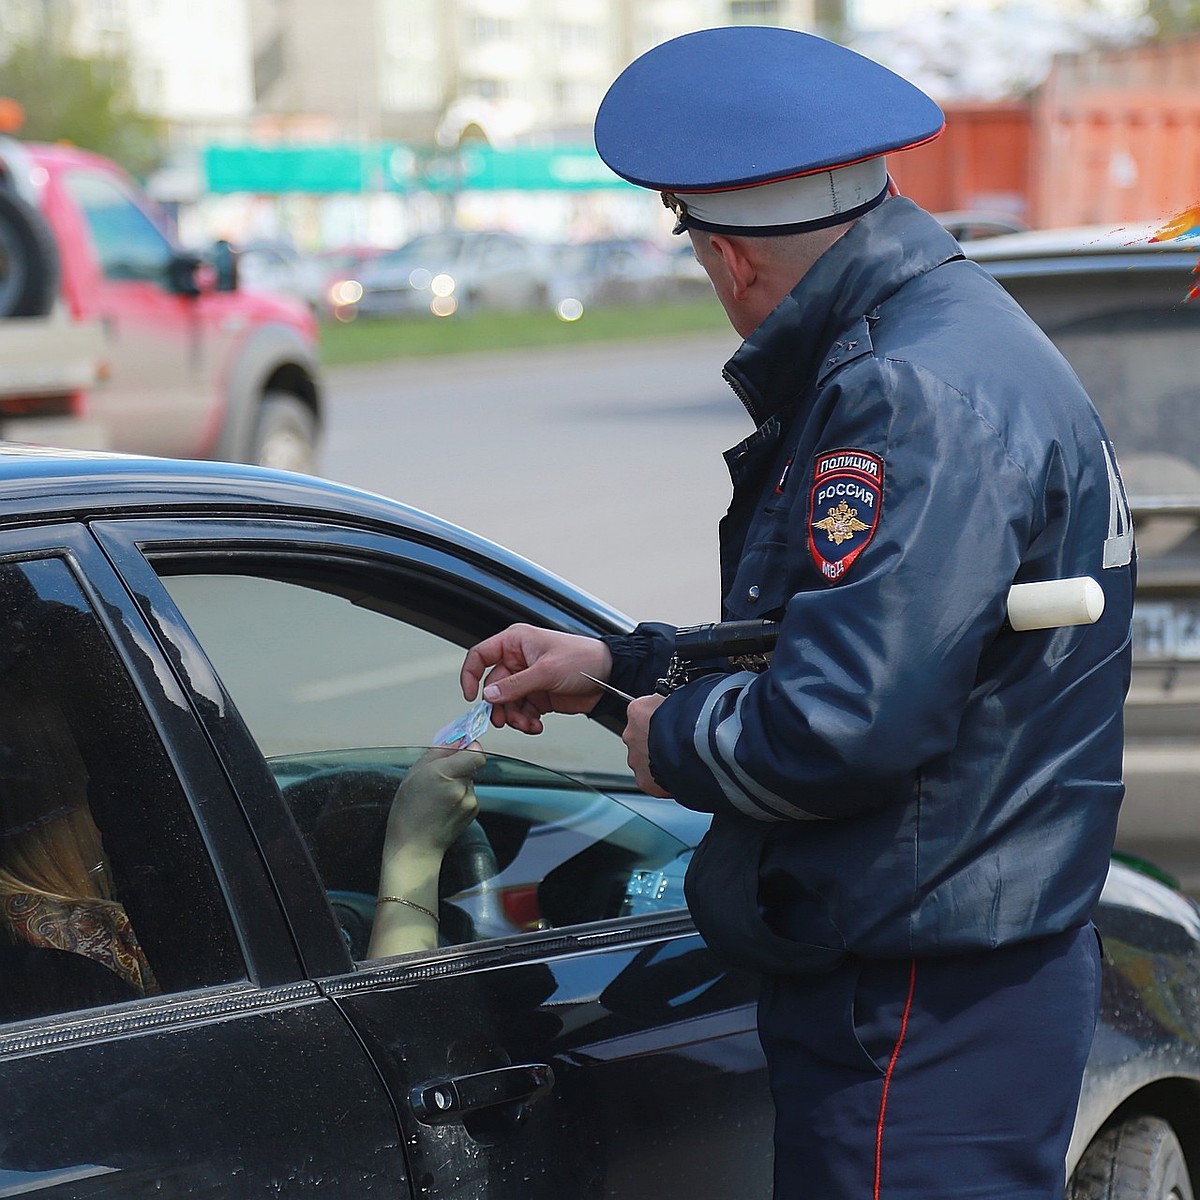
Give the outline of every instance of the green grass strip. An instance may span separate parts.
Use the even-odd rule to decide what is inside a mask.
[[[588,310],[578,321],[566,323],[549,313],[513,312],[486,312],[450,317],[361,318],[349,323],[323,322],[321,328],[321,359],[326,366],[509,349],[580,345],[586,343],[658,337],[727,328],[727,318],[714,298],[699,301],[642,307]]]

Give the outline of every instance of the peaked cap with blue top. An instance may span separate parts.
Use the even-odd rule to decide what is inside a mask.
[[[660,192],[678,217],[676,232],[689,228],[746,235],[774,235],[816,229],[851,220],[884,201],[890,188],[883,155],[923,144],[938,136],[945,125],[942,110],[927,95],[890,70],[844,47],[811,34],[777,27],[737,26],[696,31],[658,45],[631,63],[611,85],[595,121],[595,143],[602,160],[623,179]]]

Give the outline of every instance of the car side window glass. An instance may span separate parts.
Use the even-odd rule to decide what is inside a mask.
[[[383,894],[399,893],[403,899],[381,901],[406,905],[402,916],[417,926],[415,940],[406,928],[392,941],[373,938],[379,916],[381,863],[389,820],[411,820],[419,799],[411,792],[413,766],[427,753],[424,748],[378,747],[280,756],[269,760],[278,784],[304,838],[354,959],[361,960],[443,945],[461,944],[685,907],[683,880],[690,852],[682,842],[610,797],[569,778],[530,763],[488,753],[473,781],[479,812],[444,850],[438,865],[436,908],[413,910],[403,881]]]
[[[179,780],[120,658],[64,559],[50,557],[0,565],[0,912],[0,1021],[21,1020],[238,980],[246,973],[220,889]]]
[[[466,709],[457,681],[464,651],[435,617],[402,619],[363,603],[363,594],[246,575],[171,575],[162,580],[203,647],[270,765],[318,870],[355,957],[365,957],[375,909],[385,829],[401,784],[440,728]],[[482,738],[487,760],[474,781],[481,811],[444,854],[438,891],[441,943],[457,943],[681,907],[685,845],[612,797],[574,777],[580,772],[611,781],[628,778],[623,745],[615,735],[581,718],[563,718],[537,738],[489,728]]]
[[[459,673],[471,635],[448,628],[438,614],[410,611],[398,616],[377,605],[358,579],[337,589],[251,574],[184,574],[174,565],[161,580],[211,658],[263,753],[269,756],[329,747],[427,745],[433,734],[467,707],[459,687]],[[488,750],[523,759],[593,782],[632,784],[624,746],[611,732],[584,718],[549,718],[543,735],[532,737],[507,729],[488,729]]]
[[[140,280],[166,285],[173,252],[170,242],[144,211],[114,182],[101,176],[75,171],[66,177],[67,188],[82,211],[91,233],[102,272],[109,280]]]

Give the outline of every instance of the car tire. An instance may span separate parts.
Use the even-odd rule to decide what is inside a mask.
[[[46,315],[51,309],[57,296],[59,277],[59,259],[53,235],[46,221],[36,209],[11,193],[0,190],[0,317],[36,317]]]
[[[1085,1150],[1067,1188],[1065,1200],[1195,1200],[1183,1149],[1171,1126],[1159,1117],[1143,1116],[1125,1120],[1102,1131]]]
[[[248,460],[261,466],[312,474],[315,468],[317,441],[317,426],[313,411],[293,394],[269,390],[262,400]]]

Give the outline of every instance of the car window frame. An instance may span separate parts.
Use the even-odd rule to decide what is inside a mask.
[[[38,558],[63,561],[116,655],[151,728],[157,735],[198,832],[198,842],[209,859],[245,971],[244,978],[132,1000],[105,1011],[117,1023],[146,1019],[146,1008],[194,1006],[201,997],[204,1003],[238,1003],[236,998],[265,987],[291,985],[304,978],[298,958],[262,866],[254,864],[255,848],[223,769],[191,712],[184,692],[125,585],[84,524],[64,521],[0,532],[0,562],[25,563]],[[97,1018],[97,1010],[86,1009],[22,1021],[19,1032],[49,1022],[91,1028]],[[2,1031],[6,1043],[12,1026]]]
[[[416,952],[399,958],[353,963],[299,832],[286,809],[268,765],[252,735],[159,578],[156,563],[231,563],[231,556],[284,559],[290,555],[306,566],[325,553],[341,563],[358,562],[364,569],[436,576],[458,593],[463,604],[489,614],[496,626],[520,619],[578,633],[602,632],[576,612],[468,553],[433,544],[416,534],[409,540],[397,531],[327,522],[306,514],[290,520],[280,513],[269,518],[248,515],[144,518],[97,522],[93,528],[133,589],[149,625],[176,648],[172,658],[189,662],[190,686],[219,691],[222,703],[199,714],[220,753],[225,757],[235,790],[246,802],[246,817],[253,827],[264,819],[272,823],[272,835],[258,838],[285,910],[303,896],[302,911],[289,915],[309,977],[321,980],[347,974],[406,973],[432,956],[464,970],[473,963],[577,952],[581,944],[623,942],[695,932],[686,908],[614,918],[556,929],[526,931],[510,937]],[[636,816],[652,820],[636,801],[627,806]],[[607,788],[605,794],[622,803],[619,789]]]

